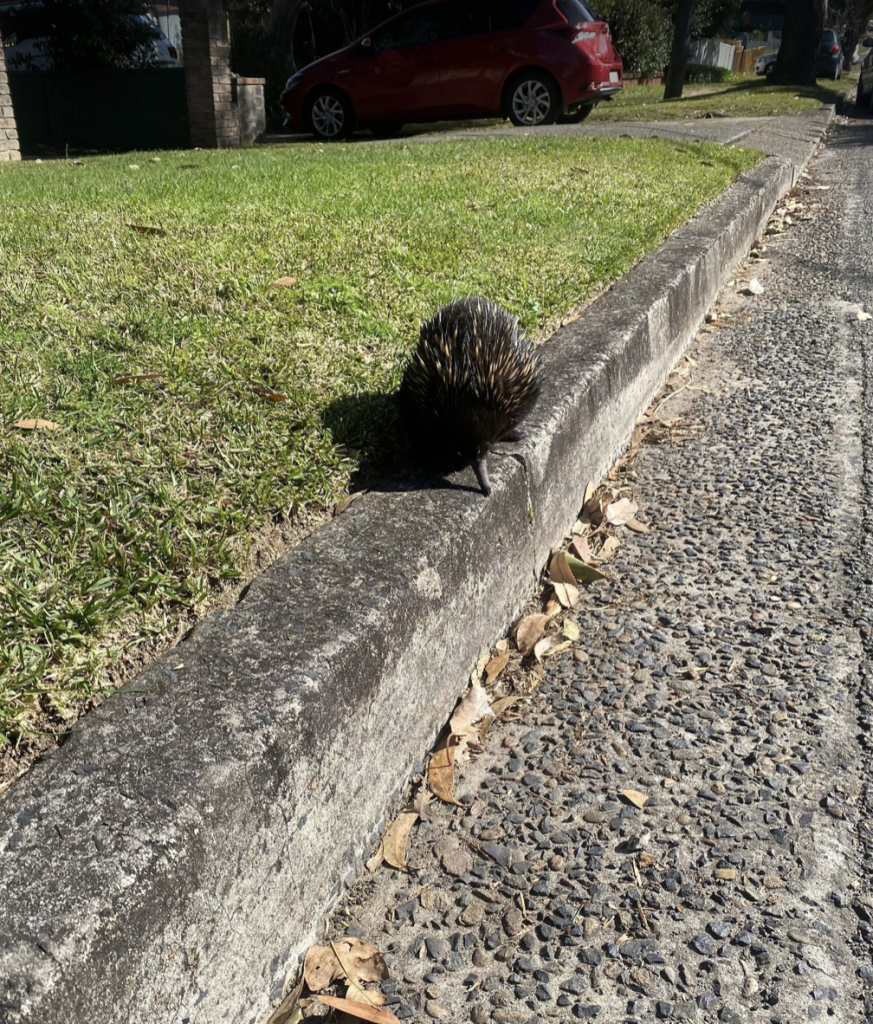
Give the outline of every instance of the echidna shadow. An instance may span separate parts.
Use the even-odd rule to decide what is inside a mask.
[[[492,493],[486,457],[497,442],[520,439],[520,426],[535,404],[541,389],[541,368],[530,342],[520,330],[518,320],[495,303],[476,297],[459,299],[447,304],[421,326],[419,342],[404,371],[399,393],[401,411],[412,445],[432,460],[446,465],[455,459],[471,464],[484,495]]]

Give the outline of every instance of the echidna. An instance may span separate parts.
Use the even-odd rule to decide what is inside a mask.
[[[413,441],[445,459],[456,455],[472,465],[484,495],[491,493],[486,457],[496,441],[518,439],[518,427],[535,403],[540,390],[540,367],[530,342],[520,331],[517,319],[496,304],[480,298],[464,298],[449,303],[421,326],[419,343],[404,372],[400,392],[402,410]]]

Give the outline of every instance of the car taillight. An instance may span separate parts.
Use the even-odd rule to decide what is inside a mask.
[[[837,44],[833,44],[829,49],[829,53],[834,54],[836,54],[840,52],[840,48]]]
[[[178,58],[178,54],[177,49],[172,45],[168,45],[168,51],[169,55],[172,59],[177,60]]]
[[[586,29],[582,29],[577,26],[568,25],[552,29],[553,33],[569,40],[574,43],[583,40],[596,38],[598,32]]]

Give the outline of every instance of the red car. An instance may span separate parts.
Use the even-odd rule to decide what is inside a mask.
[[[345,139],[358,127],[368,127],[381,136],[396,133],[405,122],[421,122],[456,118],[506,116],[516,125],[533,126],[584,120],[599,100],[621,90],[622,62],[612,43],[608,26],[580,0],[429,0],[388,20],[359,41],[307,66],[289,79],[280,98],[291,126],[325,140]]]

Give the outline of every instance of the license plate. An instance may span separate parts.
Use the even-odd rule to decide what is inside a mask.
[[[616,71],[610,71],[609,79],[610,83],[617,83],[619,80],[619,73]]]

